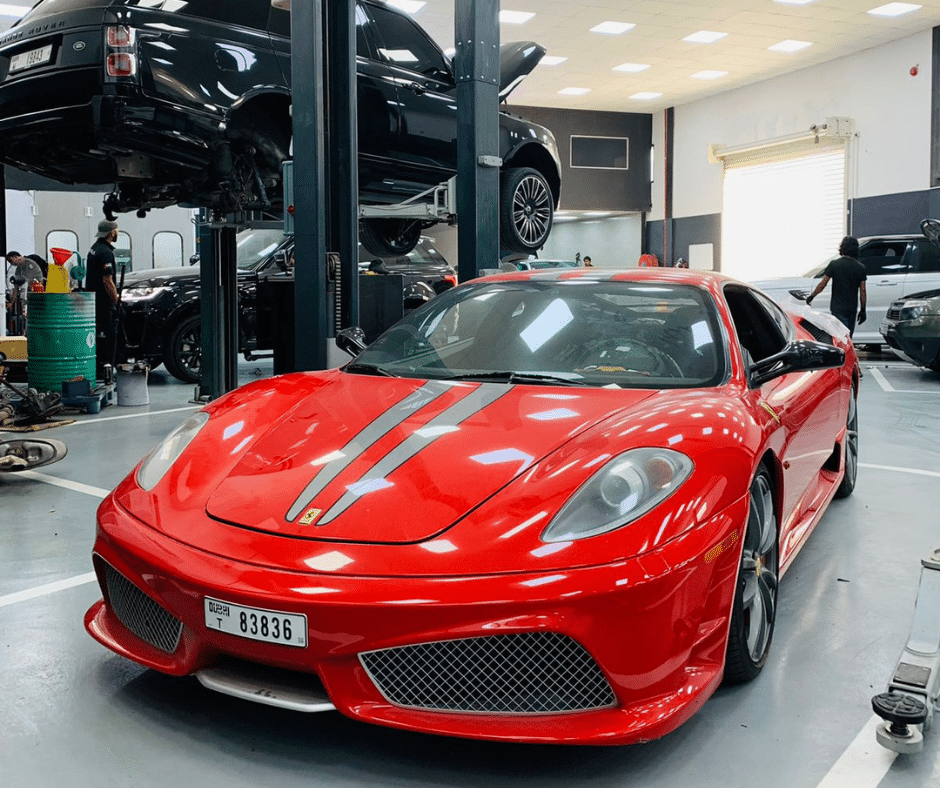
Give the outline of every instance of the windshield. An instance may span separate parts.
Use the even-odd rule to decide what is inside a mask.
[[[243,231],[236,236],[236,256],[238,269],[247,270],[253,270],[269,257],[274,250],[286,239],[282,229],[255,229]]]
[[[486,379],[512,383],[607,386],[650,388],[679,388],[717,385],[723,379],[725,361],[716,309],[708,293],[689,285],[585,280],[542,282],[530,281],[470,284],[444,293],[400,321],[346,367],[348,371],[422,378],[455,379]]]

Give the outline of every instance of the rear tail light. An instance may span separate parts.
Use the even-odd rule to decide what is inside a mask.
[[[106,28],[107,44],[109,48],[124,48],[133,46],[135,39],[135,33],[134,29],[123,26],[114,26]]]
[[[122,26],[109,26],[105,28],[105,57],[106,79],[113,81],[135,78],[137,74],[136,33],[132,27]]]
[[[130,77],[136,75],[136,58],[133,54],[127,53],[117,53],[108,55],[107,60],[107,72],[110,77]]]
[[[451,287],[456,286],[458,282],[458,279],[456,275],[445,275],[443,278],[445,282],[448,282]]]

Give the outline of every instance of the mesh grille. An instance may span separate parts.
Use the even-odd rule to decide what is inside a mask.
[[[810,321],[805,319],[801,319],[800,323],[802,327],[812,335],[816,341],[823,342],[834,346],[833,336],[814,324]]]
[[[898,302],[894,302],[896,303],[892,303],[888,310],[887,315],[887,319],[890,320],[899,321],[900,319],[902,304]]]
[[[444,641],[363,653],[359,657],[376,685],[390,702],[399,706],[447,711],[513,714],[539,714],[580,711],[614,706],[615,696],[598,665],[580,644],[558,633],[535,632]]]
[[[112,567],[106,565],[106,582],[110,607],[123,625],[138,637],[158,649],[170,654],[175,651],[182,631],[182,623],[163,608]]]

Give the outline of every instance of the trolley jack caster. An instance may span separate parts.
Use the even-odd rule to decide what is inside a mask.
[[[872,706],[875,713],[886,721],[877,727],[876,736],[878,743],[890,750],[900,753],[914,753],[923,750],[923,734],[930,729],[933,713],[940,697],[940,548],[922,560],[922,571],[910,636],[888,684],[888,691],[872,697]]]

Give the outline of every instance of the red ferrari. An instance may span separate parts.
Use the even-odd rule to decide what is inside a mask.
[[[93,560],[104,598],[86,613],[85,627],[102,645],[142,665],[257,702],[306,711],[336,710],[359,720],[423,732],[493,740],[609,744],[643,742],[669,733],[696,712],[720,683],[752,680],[766,663],[774,629],[778,583],[834,497],[851,494],[856,478],[858,362],[845,329],[818,313],[797,318],[746,284],[716,274],[655,268],[617,272],[557,269],[476,279],[438,296],[363,349],[349,331],[340,340],[360,353],[342,369],[288,375],[247,385],[207,405],[155,448],[100,506]]]

